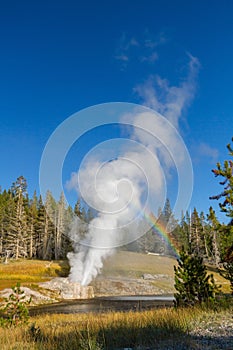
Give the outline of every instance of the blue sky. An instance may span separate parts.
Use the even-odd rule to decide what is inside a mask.
[[[233,4],[232,0],[212,1],[156,0],[114,1],[42,1],[5,2],[1,4],[0,19],[1,46],[0,65],[1,164],[0,185],[8,189],[18,176],[23,175],[27,179],[30,193],[39,188],[39,163],[46,142],[54,130],[61,122],[74,113],[87,107],[97,104],[117,101],[139,103],[153,103],[155,97],[166,103],[166,97],[173,87],[180,88],[177,103],[182,105],[181,112],[177,118],[178,127],[192,157],[194,172],[194,188],[191,206],[206,212],[211,204],[217,209],[217,204],[207,198],[222,189],[210,171],[217,161],[223,161],[227,156],[226,144],[230,142],[233,135],[232,121],[233,101],[232,95],[233,87]],[[190,76],[190,66],[191,58],[195,58],[198,66],[190,79],[189,95],[186,88],[182,89]],[[158,88],[158,81],[163,82],[162,87]]]

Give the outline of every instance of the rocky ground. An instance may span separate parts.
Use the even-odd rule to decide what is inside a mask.
[[[92,284],[94,291],[95,296],[132,295],[153,295],[170,294],[174,293],[173,280],[170,276],[163,274],[152,275],[150,274],[143,274],[140,278],[118,277],[114,277],[102,278],[100,275]]]
[[[156,342],[156,345],[149,347],[125,348],[119,348],[114,350],[178,350],[233,350],[233,319],[231,311],[225,311],[220,313],[212,313],[204,315],[201,319],[196,319],[191,328],[189,333],[183,335],[176,338]]]
[[[191,324],[189,332],[175,338],[157,342],[153,347],[123,348],[114,350],[154,350],[158,349],[163,350],[233,350],[233,314],[229,311],[223,311],[219,313],[204,313],[199,317],[195,317]],[[92,285],[94,289],[95,296],[123,295],[164,294],[173,293],[173,280],[169,275],[163,274],[144,274],[139,278],[119,277],[103,278],[100,275]],[[26,287],[21,287],[25,294],[27,299],[32,297],[32,305],[44,304],[58,301],[62,296],[59,288],[63,285],[65,295],[71,295],[68,293],[73,292],[73,285],[70,290],[66,278],[55,278],[48,283],[43,284],[36,290],[32,290]],[[0,292],[0,298],[7,298],[12,293],[12,289],[6,289]],[[93,292],[92,288],[88,291]]]
[[[53,278],[52,280],[45,282],[39,284],[39,287],[48,290],[56,291],[58,293],[58,297],[61,299],[67,300],[67,299],[71,300],[76,299],[89,299],[94,297],[94,291],[92,286],[83,286],[79,283],[70,281],[69,278],[61,277],[56,277],[58,278]]]
[[[35,305],[51,303],[67,299],[86,299],[103,296],[132,295],[151,295],[172,294],[174,291],[173,284],[173,280],[169,275],[163,274],[159,274],[155,275],[151,274],[143,274],[140,278],[126,277],[118,276],[105,278],[100,276],[93,282],[91,286],[82,287],[76,283],[70,283],[67,278],[56,277],[47,282],[39,283],[35,290],[25,287],[21,287],[21,290],[23,290],[27,300],[31,299],[31,306]],[[8,288],[0,291],[0,299],[8,298],[12,291],[12,289]]]
[[[22,286],[20,288],[23,293],[24,297],[24,301],[30,301],[30,305],[33,306],[43,304],[54,303],[62,300],[85,299],[89,299],[94,297],[93,287],[89,286],[82,286],[78,283],[74,283],[70,282],[68,278],[57,277],[50,280],[50,281],[39,283],[35,290],[27,287]],[[6,301],[12,293],[13,292],[11,288],[6,288],[0,292],[0,298],[1,300],[0,305],[5,305]]]
[[[31,289],[27,287],[21,287],[21,291],[23,291],[25,296],[24,301],[29,302],[27,301],[31,300],[30,304],[33,305],[48,304],[46,303],[56,302],[56,299],[54,298],[50,295],[46,295],[39,292]],[[7,288],[1,291],[0,292],[0,297],[2,301],[1,300],[0,306],[3,305],[5,305],[5,299],[8,299],[9,297],[12,293],[12,289],[11,288]]]
[[[190,335],[193,345],[193,349],[198,349],[202,350],[207,349],[214,349],[218,350],[222,349],[233,350],[233,315],[229,312],[226,311],[219,314],[216,313],[211,315],[211,317],[206,316],[201,319],[196,321],[193,329],[191,330]]]

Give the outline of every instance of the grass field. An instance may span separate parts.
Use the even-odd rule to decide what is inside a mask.
[[[106,278],[114,277],[141,278],[144,273],[155,275],[166,275],[173,279],[174,275],[174,265],[176,264],[176,260],[171,257],[149,255],[125,251],[120,251],[111,256],[104,262],[104,266],[102,270],[101,277]],[[19,282],[24,286],[29,286],[38,282],[48,280],[52,277],[59,276],[64,276],[68,275],[69,267],[67,261],[60,261],[54,262],[35,260],[29,260],[23,259],[18,261],[10,260],[8,264],[0,263],[0,290],[11,287],[12,286]],[[215,271],[209,271],[214,274],[214,276],[217,283],[222,285],[223,292],[230,292],[229,282],[223,278]],[[152,283],[157,283],[159,287],[163,287],[164,281],[159,280]],[[166,282],[164,286],[166,288]]]
[[[23,259],[18,261],[10,260],[8,264],[0,263],[0,290],[10,287],[18,282],[25,286],[29,286],[30,284],[39,282],[47,280],[54,276],[58,276],[62,271],[62,263],[57,262],[51,263],[47,261],[33,260],[29,260]]]
[[[197,338],[193,334],[194,329],[201,334],[206,330],[207,321],[209,327],[215,327],[217,333],[222,327],[222,320],[227,320],[227,324],[232,328],[232,306],[226,304],[224,309],[208,310],[204,308],[181,309],[177,310],[173,308],[167,309],[159,309],[151,311],[116,313],[96,314],[43,315],[29,318],[29,324],[13,328],[0,328],[0,350],[7,350],[87,350],[117,350],[127,348],[144,350],[149,349],[212,349],[213,347],[196,347]],[[143,273],[162,274],[173,277],[173,267],[176,262],[174,258],[140,254],[129,252],[119,252],[106,260],[103,270],[103,278],[111,276],[131,278],[139,278]],[[30,286],[55,276],[67,275],[68,269],[68,263],[63,261],[50,263],[45,261],[26,260],[10,261],[8,265],[0,264],[0,289],[12,286],[18,281],[23,285]],[[217,282],[223,284],[228,282],[214,272]],[[214,349],[222,349],[220,346]],[[221,342],[225,339],[220,337]]]
[[[152,274],[165,274],[173,277],[174,273],[173,272],[174,268],[172,267],[176,264],[176,260],[174,258],[163,256],[150,255],[125,251],[119,251],[114,255],[110,257],[105,261],[102,273],[103,276],[110,276],[114,275],[119,276],[123,276],[139,278],[145,273]]]
[[[176,259],[172,257],[142,254],[133,252],[119,251],[114,255],[108,258],[105,263],[101,275],[107,278],[111,276],[135,278],[139,278],[146,273],[154,275],[166,275],[174,279],[174,267],[177,263]],[[225,280],[216,270],[210,269],[208,271],[213,274],[215,279],[216,283],[221,285],[223,293],[230,293],[230,288],[229,281]],[[162,288],[168,286],[160,279],[153,282]]]
[[[151,311],[137,312],[97,314],[55,315],[45,315],[31,318],[28,325],[8,329],[4,328],[0,328],[0,350],[7,350],[99,350],[103,349],[110,350],[130,348],[144,350],[151,349],[183,349],[228,349],[228,347],[207,347],[208,337],[204,339],[204,347],[198,346],[197,342],[199,335],[196,337],[195,333],[205,331],[207,323],[209,329],[214,329],[221,332],[222,322],[228,320],[229,332],[232,328],[232,306],[227,309],[215,311],[211,310],[196,308],[175,310],[177,309],[159,309]],[[224,337],[217,333],[214,338],[214,342],[218,338],[224,344]]]

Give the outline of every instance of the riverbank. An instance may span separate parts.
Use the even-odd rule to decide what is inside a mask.
[[[91,286],[93,288],[95,297],[101,297],[131,295],[165,295],[175,293],[174,284],[174,266],[177,260],[172,257],[150,255],[124,251],[118,251],[116,254],[106,259],[101,273],[96,279],[92,281]],[[45,261],[21,259],[17,261],[10,259],[8,264],[0,263],[0,294],[3,289],[12,287],[19,281],[22,288],[29,288],[33,293],[26,289],[28,298],[32,297],[32,305],[58,302],[62,300],[61,290],[50,290],[40,287],[40,282],[50,281],[54,278],[60,277],[67,277],[69,273],[69,268],[68,261]],[[215,271],[211,271],[217,284],[221,284],[223,293],[229,293],[230,289],[229,285],[229,281],[226,280]],[[2,299],[8,296],[3,293]],[[11,291],[12,290],[8,290],[8,295]]]
[[[42,305],[35,307],[29,307],[29,314],[32,316],[47,314],[60,314],[95,313],[117,312],[122,311],[122,312],[133,311],[141,311],[174,306],[173,305],[173,295],[167,296],[163,295],[157,296],[153,296],[128,296],[106,297],[100,297],[91,299],[71,301],[64,301],[53,304],[46,305]]]
[[[33,310],[41,310],[33,313],[30,307],[29,325],[8,329],[0,328],[0,350],[62,350],[66,349],[73,350],[115,350],[127,348],[136,350],[173,349],[177,350],[198,349],[231,349],[233,328],[232,321],[232,315],[233,309],[230,305],[223,310],[211,311],[202,310],[197,308],[176,310],[172,307],[165,307],[162,303],[157,310],[150,299],[144,306],[136,295],[138,290],[149,291],[145,286],[152,286],[151,291],[156,290],[158,295],[162,289],[164,295],[173,288],[173,267],[176,261],[171,258],[160,256],[148,256],[141,254],[125,252],[118,252],[111,261],[107,261],[102,273],[92,284],[96,294],[94,304],[95,310],[92,309],[93,299],[78,301],[79,311],[75,310],[74,302],[69,303],[59,302],[59,295],[51,291],[47,292],[51,298],[58,302],[54,305],[43,305]],[[0,265],[0,283],[5,286],[12,286],[14,280],[21,282],[22,286],[31,288],[37,291],[42,292],[38,286],[40,281],[50,280],[51,278],[67,276],[69,270],[66,262],[51,262],[22,260],[11,262],[7,265]],[[215,272],[216,281],[224,286],[225,280]],[[128,299],[126,294],[130,294],[131,299],[137,297],[138,300],[113,300],[117,298]],[[76,313],[65,314],[64,308],[67,304],[69,309]],[[61,307],[59,314],[55,314],[55,309]],[[47,307],[52,311],[48,312]],[[153,310],[146,310],[153,307]]]
[[[229,308],[214,310],[216,311],[197,308],[176,310],[174,308],[170,308],[139,312],[111,312],[100,314],[93,314],[45,315],[31,317],[28,325],[9,329],[0,328],[0,346],[1,350],[21,349],[28,350],[62,350],[66,349],[73,350],[85,350],[89,349],[96,350],[117,350],[127,348],[137,350],[156,350],[154,349],[166,350],[170,349],[177,350],[232,349],[233,340],[232,336],[233,332],[233,321],[232,316],[233,308],[229,306]]]

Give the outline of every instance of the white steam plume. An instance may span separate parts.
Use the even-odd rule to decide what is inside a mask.
[[[131,142],[126,150],[121,152],[117,158],[105,160],[98,159],[96,154],[87,155],[77,173],[73,173],[68,184],[69,188],[75,188],[89,206],[95,209],[98,214],[89,224],[85,238],[81,242],[78,235],[84,224],[78,219],[74,220],[71,232],[71,237],[74,243],[74,252],[68,254],[71,267],[70,280],[79,282],[83,285],[89,284],[95,278],[102,268],[104,259],[113,253],[115,248],[139,238],[138,233],[140,224],[146,225],[142,220],[142,212],[151,211],[152,201],[156,202],[157,207],[162,207],[166,198],[166,189],[165,178],[169,176],[169,172],[174,166],[174,158],[176,158],[176,167],[183,164],[185,157],[184,148],[172,128],[168,126],[166,119],[145,108],[139,111],[135,110],[120,116],[122,125],[129,124],[133,127],[130,137]],[[146,105],[152,107],[165,114],[168,120],[177,127],[182,111],[190,102],[193,97],[195,89],[195,79],[199,64],[197,59],[190,55],[189,73],[187,79],[177,87],[170,87],[168,82],[157,77],[156,82],[163,97],[161,101],[153,80],[149,80],[145,85],[140,85],[135,89],[144,100]],[[179,215],[182,208],[178,207],[177,210]],[[184,177],[182,186],[186,186]]]
[[[88,228],[88,232],[85,238],[80,245],[77,241],[77,237],[78,233],[82,228],[83,223],[77,219],[73,222],[72,239],[78,243],[74,247],[75,252],[68,255],[71,267],[70,279],[79,282],[83,285],[89,284],[93,278],[97,275],[102,267],[104,259],[113,253],[115,248],[123,244],[135,240],[135,230],[138,230],[142,206],[143,196],[147,195],[145,189],[150,188],[160,204],[164,197],[163,175],[159,166],[158,159],[145,149],[136,146],[134,141],[134,150],[129,151],[119,158],[103,164],[95,161],[88,160],[81,169],[78,174],[73,174],[69,184],[72,186],[78,186],[82,196],[89,205],[98,211],[97,217],[92,220]]]
[[[170,86],[168,79],[163,79],[157,75],[152,75],[142,84],[137,85],[134,90],[142,100],[143,104],[155,110],[163,115],[178,129],[180,118],[182,114],[192,101],[194,97],[196,88],[196,80],[198,72],[200,68],[200,64],[198,59],[190,54],[188,54],[189,58],[188,73],[186,78],[177,86]]]

